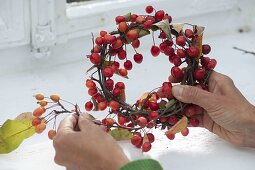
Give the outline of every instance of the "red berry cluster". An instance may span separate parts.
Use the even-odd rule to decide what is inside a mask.
[[[168,57],[169,61],[173,65],[171,69],[171,75],[176,83],[184,84],[198,87],[208,91],[208,86],[207,81],[212,70],[216,65],[216,60],[205,56],[210,53],[211,47],[206,44],[202,45],[203,28],[195,25],[187,25],[191,28],[184,29],[184,25],[171,24],[173,18],[162,10],[157,11],[150,5],[145,8],[147,15],[128,14],[124,16],[117,16],[115,19],[117,26],[117,30],[112,32],[101,31],[99,35],[93,39],[94,46],[91,53],[88,57],[93,65],[88,71],[95,70],[85,84],[88,89],[88,93],[92,99],[85,104],[86,111],[97,110],[104,110],[109,108],[109,113],[107,117],[100,121],[105,126],[108,132],[112,128],[117,128],[128,129],[134,135],[131,141],[132,144],[146,152],[151,149],[151,144],[154,140],[154,136],[151,132],[152,128],[169,129],[166,135],[170,140],[174,139],[176,133],[181,132],[182,136],[187,136],[189,132],[186,124],[183,125],[182,117],[186,117],[190,125],[195,126],[199,126],[199,120],[194,117],[197,109],[202,109],[195,105],[182,103],[174,98],[172,94],[172,82],[163,82],[160,87],[150,92],[146,93],[134,104],[130,105],[125,102],[125,84],[122,82],[115,82],[113,78],[115,74],[119,75],[123,77],[127,77],[128,71],[132,70],[134,62],[138,64],[142,63],[143,59],[143,55],[137,51],[140,46],[140,37],[144,36],[157,31],[159,32],[158,37],[161,41],[160,45],[156,45],[153,38],[153,44],[150,50],[153,57],[156,57],[162,53]],[[134,50],[134,54],[127,54],[126,47],[129,43]],[[167,24],[168,31],[161,26]],[[180,130],[173,130],[173,128],[178,129]],[[133,55],[133,59],[129,58]],[[184,67],[179,67],[184,64]]]

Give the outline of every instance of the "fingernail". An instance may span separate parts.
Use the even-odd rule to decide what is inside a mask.
[[[172,91],[173,95],[177,98],[180,98],[182,94],[183,90],[183,87],[179,85],[176,85],[172,87]]]

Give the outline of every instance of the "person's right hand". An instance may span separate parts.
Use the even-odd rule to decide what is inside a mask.
[[[222,138],[234,144],[242,146],[255,147],[255,107],[247,101],[241,93],[235,86],[232,80],[228,77],[222,74],[213,71],[209,79],[209,92],[195,87],[183,85],[179,85],[173,86],[172,92],[175,97],[179,100],[185,103],[192,103],[197,105],[203,108],[203,110],[195,116],[200,120],[200,126],[207,128],[210,131],[216,134]],[[170,76],[170,82],[172,79]]]

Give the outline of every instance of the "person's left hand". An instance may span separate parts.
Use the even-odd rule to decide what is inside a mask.
[[[95,125],[91,120],[87,119],[88,115],[83,115],[77,116],[71,115],[62,120],[59,126],[57,134],[53,139],[53,143],[56,153],[55,158],[55,162],[60,165],[65,166],[69,170],[104,170],[106,169],[117,170],[129,161],[125,154],[117,143],[112,137],[102,130],[101,126]],[[76,130],[78,126],[79,131]]]

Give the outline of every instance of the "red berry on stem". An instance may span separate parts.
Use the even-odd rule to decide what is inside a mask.
[[[101,63],[101,56],[97,53],[92,53],[89,58],[90,58],[90,60],[93,64],[97,65]]]
[[[152,146],[150,142],[146,142],[142,144],[142,151],[144,152],[148,152],[151,148]]]
[[[164,54],[168,56],[173,56],[174,54],[174,48],[173,48],[169,46],[164,49]]]
[[[166,135],[168,139],[173,140],[175,138],[175,134],[171,133],[167,133]]]
[[[153,111],[157,111],[159,108],[159,104],[155,102],[148,102],[148,104],[151,110]]]
[[[126,55],[127,55],[125,50],[121,49],[121,51],[120,49],[118,53],[118,57],[121,61],[122,60],[126,59]]]
[[[131,143],[136,146],[140,144],[142,142],[142,138],[141,135],[136,135],[138,134],[134,135],[135,136],[131,138]]]
[[[112,110],[118,110],[120,106],[120,104],[116,101],[112,101],[114,100],[110,101],[109,106]]]
[[[135,30],[129,30],[126,35],[127,38],[132,41],[138,38],[139,35],[137,31]]]
[[[120,22],[118,26],[119,33],[120,32],[125,32],[126,31],[128,27],[126,22]]]
[[[131,70],[133,66],[131,61],[130,60],[126,60],[124,63],[124,65],[125,69],[130,70]]]
[[[157,57],[158,56],[160,52],[160,48],[157,46],[153,45],[151,48],[151,54],[155,57]]]
[[[52,140],[56,135],[56,131],[52,129],[53,130],[48,131],[48,138]]]
[[[182,63],[181,59],[177,56],[174,56],[173,59],[173,64],[176,66],[180,66]]]
[[[41,118],[36,117],[34,118],[33,118],[32,122],[32,126],[36,126],[40,124],[42,122]]]
[[[193,31],[190,29],[186,29],[185,32],[185,36],[189,38],[191,38],[193,35]]]
[[[155,15],[155,19],[160,21],[161,20],[164,18],[165,14],[166,13],[162,10],[160,10],[156,12]]]
[[[181,58],[185,58],[186,56],[186,55],[185,51],[181,49],[177,49],[177,55]]]
[[[94,81],[90,79],[87,79],[86,82],[86,87],[90,89],[95,88],[96,88],[96,85]]]
[[[134,61],[139,64],[142,63],[143,59],[143,58],[142,54],[136,53],[133,58],[134,58]]]
[[[108,104],[106,103],[108,102],[105,101],[98,103],[98,109],[102,111],[106,109]]]
[[[142,24],[144,24],[144,29],[150,29],[154,22],[150,20],[146,21]]]
[[[153,134],[152,133],[148,133],[147,136],[150,143],[153,143],[155,140],[155,138]]]
[[[158,117],[158,112],[157,111],[153,111],[149,113],[149,119],[152,120]]]
[[[123,16],[117,16],[115,19],[116,23],[124,22],[125,21],[125,17]]]
[[[104,68],[103,71],[103,75],[106,77],[112,77],[114,73],[113,72],[111,68],[111,67],[108,66]]]
[[[184,111],[184,114],[188,117],[194,116],[196,113],[196,109],[195,105],[191,105],[191,106],[186,107]]]
[[[146,13],[150,14],[151,13],[153,12],[153,7],[149,5],[149,7],[148,5],[145,9]]]
[[[191,57],[195,57],[193,58],[198,57],[199,53],[199,51],[197,47],[191,47],[187,49],[188,55]]]
[[[171,75],[176,79],[178,80],[183,78],[184,76],[184,71],[178,67],[174,66],[175,67],[172,67],[171,71]]]
[[[214,59],[211,59],[207,64],[207,68],[210,69],[214,69],[217,63],[218,62]]]
[[[171,115],[170,117],[169,115],[168,122],[170,125],[175,125],[178,121],[178,119],[175,115]]]
[[[172,17],[167,14],[166,14],[163,19],[168,19],[169,23],[173,22],[172,21]]]
[[[126,69],[121,69],[123,68],[119,69],[119,74],[124,77],[125,77],[129,74],[128,73]]]
[[[113,80],[109,78],[109,79],[106,80],[105,83],[106,88],[111,91],[112,90],[114,85],[114,81]]]
[[[139,16],[136,14],[131,14],[131,18],[130,16],[131,20],[131,22],[135,22],[137,17]]]
[[[90,101],[89,101],[85,103],[85,107],[86,111],[91,111],[93,108],[93,103]]]
[[[176,39],[176,44],[180,46],[185,46],[186,40],[184,36],[178,36]]]
[[[187,136],[189,134],[189,130],[190,129],[186,128],[182,130],[181,133],[183,136]]]
[[[194,71],[194,75],[195,79],[197,79],[199,81],[203,79],[206,73],[204,69],[202,68],[198,68]]]
[[[122,82],[118,82],[115,84],[115,88],[124,89],[125,89],[125,84]]]
[[[199,120],[197,118],[191,117],[193,118],[190,118],[189,122],[193,127],[197,127],[199,124]]]
[[[206,44],[205,44],[203,45],[202,46],[202,53],[205,54],[205,55],[210,53],[211,49],[210,45]]]
[[[144,117],[142,116],[138,118],[137,121],[137,122],[139,126],[144,127],[147,125],[147,119]]]
[[[100,37],[98,37],[95,39],[95,43],[99,45],[102,45],[104,42],[104,38]]]
[[[117,39],[112,45],[113,50],[114,49],[118,49],[122,47],[123,43],[120,39]]]
[[[139,48],[140,44],[140,42],[137,38],[136,40],[132,41],[132,46],[135,48]]]
[[[96,88],[92,88],[94,89],[90,89],[89,88],[88,93],[90,96],[95,96],[93,95],[97,94],[97,92],[98,92]]]
[[[120,96],[121,90],[120,88],[114,88],[112,94],[113,92],[113,96],[117,97]]]

